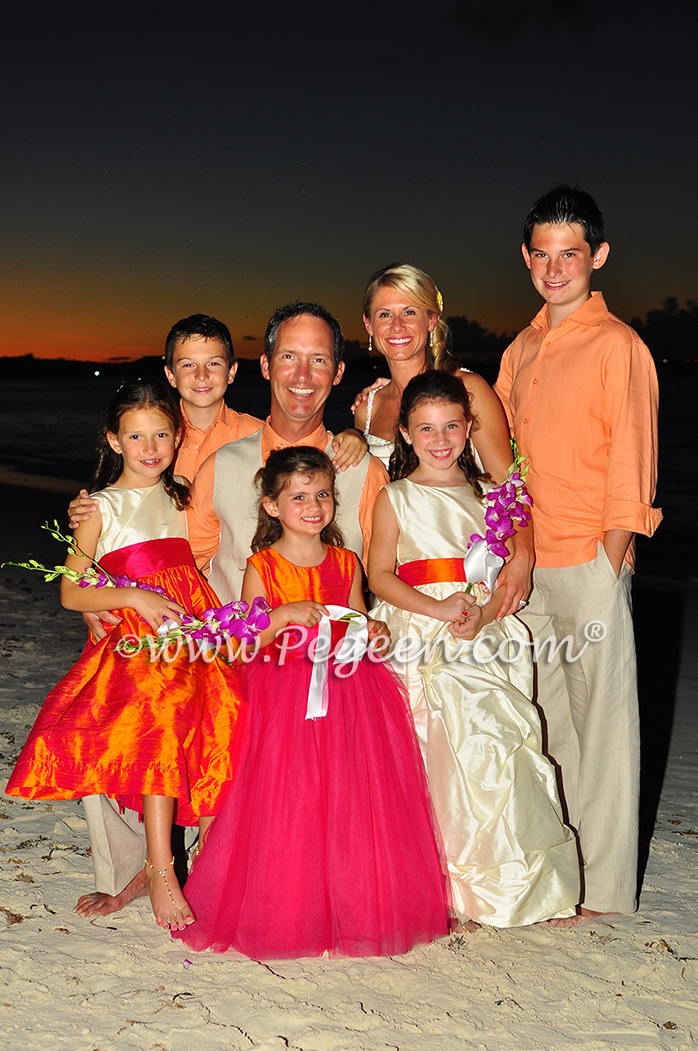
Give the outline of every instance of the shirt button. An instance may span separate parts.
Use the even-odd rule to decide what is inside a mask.
[[[546,341],[545,346],[549,346],[551,345],[550,341]]]
[[[535,385],[539,382],[538,381],[537,379],[533,379],[532,384]]]
[[[524,418],[522,422],[524,423],[522,424],[527,424],[528,422],[528,418]]]

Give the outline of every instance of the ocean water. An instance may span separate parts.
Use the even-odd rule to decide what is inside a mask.
[[[0,387],[0,467],[88,483],[94,463],[95,440],[103,413],[116,388],[112,377],[94,376],[56,380],[6,379]],[[653,539],[638,538],[638,571],[643,574],[668,576],[680,579],[697,578],[695,539],[691,544],[691,531],[698,528],[698,506],[695,458],[698,445],[698,369],[665,369],[660,376],[660,474],[656,505],[663,508],[664,520]],[[269,409],[269,385],[252,369],[242,370],[229,392],[228,402],[238,410],[265,418]],[[326,424],[336,431],[352,424],[349,408],[353,395],[369,381],[367,375],[345,376],[343,383],[334,389],[326,410]]]

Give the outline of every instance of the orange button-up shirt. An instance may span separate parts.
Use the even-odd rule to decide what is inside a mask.
[[[190,543],[198,566],[208,575],[211,560],[217,551],[220,538],[220,524],[213,506],[213,500],[216,456],[212,454],[203,464],[197,474],[190,505],[187,510]],[[363,541],[363,562],[366,567],[373,520],[373,511],[378,492],[388,481],[388,475],[378,458],[371,457],[362,490],[358,515]],[[271,451],[296,445],[309,446],[324,451],[333,435],[322,425],[298,443],[288,442],[275,432],[267,419],[263,426],[261,441],[262,458],[265,463]]]
[[[652,536],[663,516],[651,506],[656,492],[658,387],[655,367],[647,347],[631,328],[609,313],[601,293],[593,293],[590,299],[559,324],[551,329],[546,305],[504,353],[495,389],[503,403],[521,454],[531,459],[527,483],[532,498],[536,565],[543,568],[573,566],[594,560],[597,542],[608,530],[617,528]],[[625,558],[632,565],[633,547],[631,543]]]
[[[222,402],[216,419],[212,425],[204,430],[193,425],[189,419],[183,402],[179,402],[184,424],[184,435],[176,456],[176,473],[192,482],[204,461],[222,446],[237,439],[256,432],[262,428],[263,421],[250,415],[236,412]]]

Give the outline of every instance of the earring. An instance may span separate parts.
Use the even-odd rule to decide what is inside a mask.
[[[435,346],[435,331],[433,328],[430,333],[429,340],[429,347],[433,350]]]
[[[373,335],[369,334],[368,341],[368,354],[372,354],[372,336]]]

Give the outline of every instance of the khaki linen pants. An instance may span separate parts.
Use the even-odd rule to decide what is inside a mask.
[[[125,810],[121,814],[117,802],[104,795],[93,795],[82,798],[89,833],[95,878],[95,887],[98,892],[114,895],[120,893],[143,868],[146,849],[144,825],[135,811]]]
[[[630,913],[636,909],[640,748],[636,669],[631,600],[631,571],[625,562],[617,579],[600,541],[594,561],[579,566],[534,570],[534,589],[528,607],[519,615],[532,632],[537,672],[537,700],[547,720],[547,750],[561,770],[563,800],[571,823],[579,835],[583,864],[582,904],[593,911]],[[550,655],[550,637],[558,648],[556,656]]]

